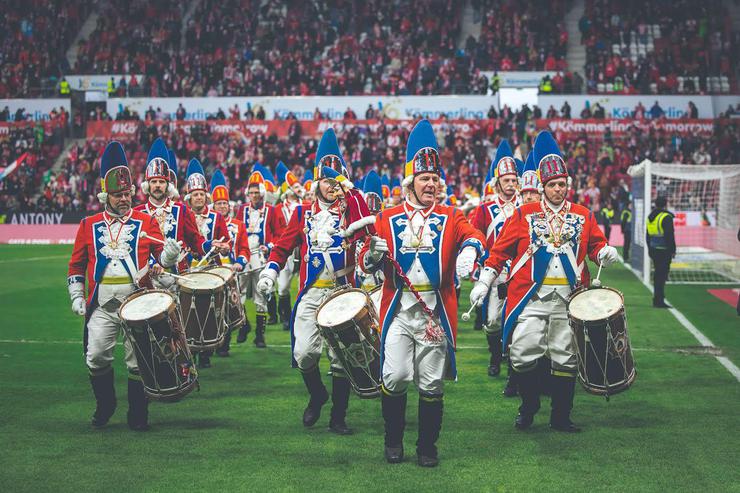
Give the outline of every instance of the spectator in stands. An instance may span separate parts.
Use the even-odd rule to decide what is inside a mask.
[[[654,119],[662,118],[665,114],[664,111],[659,104],[660,103],[656,100],[654,104],[651,108],[649,112],[651,118]]]

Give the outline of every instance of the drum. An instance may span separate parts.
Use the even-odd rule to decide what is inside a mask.
[[[378,317],[374,305],[367,293],[360,289],[350,288],[341,288],[330,295],[317,309],[317,326],[343,367],[356,394],[362,398],[373,398],[380,395],[380,341]]]
[[[628,389],[637,377],[627,329],[627,325],[623,295],[613,288],[603,287],[582,288],[573,292],[570,297],[567,308],[569,320],[575,341],[579,380],[586,391],[593,394],[606,396],[613,395]]]
[[[216,274],[223,278],[226,284],[226,290],[227,304],[225,316],[225,322],[228,330],[232,330],[236,328],[240,328],[246,322],[246,315],[244,306],[241,301],[241,294],[237,277],[233,271],[228,267],[224,266],[212,266],[203,270]]]
[[[380,311],[382,296],[383,291],[382,286],[377,286],[368,293],[371,300],[378,316],[379,319]]]
[[[128,297],[119,309],[119,316],[123,323],[126,336],[133,346],[145,392],[151,399],[172,402],[177,401],[186,395],[197,385],[198,375],[185,336],[180,320],[180,314],[177,309],[175,297],[166,290],[156,289],[138,290]]]
[[[201,351],[218,348],[222,343],[226,330],[225,318],[226,306],[226,283],[221,276],[210,272],[200,271],[191,271],[183,274],[183,278],[178,279],[180,305],[187,342],[192,351]]]

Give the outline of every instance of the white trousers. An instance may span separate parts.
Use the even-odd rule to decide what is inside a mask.
[[[101,370],[111,365],[114,359],[113,354],[119,333],[123,330],[123,326],[118,316],[117,310],[120,305],[114,301],[106,303],[106,307],[96,307],[87,323],[88,335],[88,342],[86,356],[86,363],[91,371]],[[133,348],[128,338],[124,336],[125,361],[129,372],[139,370]]]
[[[445,337],[441,342],[431,342],[424,338],[427,321],[426,315],[417,303],[408,309],[397,311],[389,327],[385,338],[384,357],[382,372],[383,387],[394,393],[402,393],[406,391],[409,384],[413,381],[419,391],[428,394],[443,394],[443,380],[447,363],[447,342]]]
[[[498,294],[498,285],[492,285],[489,291],[488,298],[488,303],[486,317],[483,327],[486,334],[491,335],[501,332],[502,328],[501,324],[502,320],[502,309],[504,301],[503,299],[499,299]]]
[[[242,302],[244,303],[248,298],[253,300],[255,305],[255,309],[258,314],[262,313],[267,314],[267,301],[265,296],[257,287],[258,282],[261,269],[257,269],[241,274],[240,281],[240,287],[242,294]]]
[[[291,253],[291,255],[286,262],[284,268],[280,272],[277,279],[277,287],[279,296],[289,296],[290,294],[291,281],[292,281],[294,274],[294,257]]]
[[[293,330],[295,341],[293,351],[293,356],[302,371],[310,370],[318,364],[324,347],[324,339],[317,326],[317,310],[333,289],[310,288],[303,296],[297,306]],[[331,367],[338,370],[343,370],[341,365],[332,349],[328,347],[328,354]]]
[[[520,371],[526,371],[534,367],[538,359],[543,356],[547,356],[552,360],[553,368],[574,371],[577,367],[572,334],[568,321],[565,300],[551,292],[545,299],[539,299],[536,294],[526,306],[519,317],[513,333],[510,349],[510,356],[513,367]]]

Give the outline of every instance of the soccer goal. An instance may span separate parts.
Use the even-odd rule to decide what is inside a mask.
[[[631,262],[632,267],[641,273],[644,281],[650,284],[652,271],[646,243],[646,221],[655,198],[659,195],[666,197],[669,210],[674,213],[677,253],[673,261],[668,282],[687,284],[692,283],[731,284],[740,283],[740,243],[737,238],[740,225],[740,165],[694,165],[654,163],[646,160],[641,163],[630,167],[627,173],[633,178],[631,187],[634,213]]]

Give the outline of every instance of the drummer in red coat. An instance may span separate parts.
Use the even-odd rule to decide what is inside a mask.
[[[232,247],[230,253],[226,255],[220,255],[220,261],[222,265],[228,266],[237,274],[243,271],[249,261],[250,257],[246,228],[242,222],[231,216],[231,206],[229,200],[229,191],[226,182],[226,178],[220,170],[216,170],[211,179],[211,196],[213,203],[213,210],[221,215],[225,220]],[[225,336],[223,345],[216,350],[216,354],[220,356],[228,356],[230,347],[231,332],[229,329]],[[245,326],[249,323],[245,317]]]
[[[324,133],[318,147],[314,172],[316,199],[310,206],[298,205],[287,227],[272,249],[267,265],[260,275],[258,287],[263,293],[272,292],[279,273],[295,248],[300,250],[300,290],[294,306],[291,321],[291,339],[293,366],[300,370],[310,398],[303,415],[303,424],[307,427],[313,426],[319,418],[322,407],[328,399],[328,393],[322,381],[319,364],[324,342],[316,324],[318,308],[337,286],[347,285],[354,286],[355,256],[356,241],[365,236],[365,226],[371,226],[374,220],[359,192],[352,188],[348,169],[341,155],[335,134],[331,128]],[[332,372],[332,406],[329,431],[342,435],[353,433],[345,421],[351,385],[337,357],[330,349],[329,354]]]
[[[164,238],[173,238],[182,242],[183,246],[193,252],[198,256],[203,256],[206,250],[210,249],[210,242],[204,239],[198,230],[193,212],[184,204],[176,199],[179,195],[176,188],[177,172],[176,159],[174,153],[168,150],[163,140],[158,137],[152,145],[148,155],[145,173],[145,180],[142,184],[142,191],[148,198],[147,202],[137,205],[134,209],[138,211],[142,211],[156,219]],[[184,258],[169,270],[173,273],[185,272],[189,267],[187,260]],[[156,283],[174,282],[174,278],[164,277],[156,278]],[[159,270],[161,266],[153,265],[155,271]]]
[[[110,142],[101,157],[101,175],[102,191],[97,198],[106,205],[103,212],[84,218],[78,228],[68,273],[68,286],[73,311],[79,315],[85,315],[84,346],[86,361],[97,405],[92,420],[93,427],[102,427],[109,421],[116,408],[116,401],[112,363],[114,350],[121,326],[117,310],[129,295],[135,290],[139,271],[146,268],[151,256],[165,268],[174,265],[180,252],[180,244],[170,237],[165,242],[157,223],[150,215],[131,209],[134,188],[123,147],[117,142]],[[142,431],[148,429],[148,405],[133,349],[128,339],[124,339],[125,358],[129,373],[128,386],[128,424],[131,429]],[[88,285],[88,298],[85,298],[85,280]]]
[[[522,205],[505,224],[491,250],[479,280],[470,293],[471,303],[480,303],[508,260],[512,260],[508,292],[503,318],[504,342],[514,327],[509,352],[522,400],[515,423],[518,430],[530,427],[540,406],[537,360],[546,355],[551,359],[551,386],[552,406],[550,425],[553,429],[569,432],[580,431],[569,419],[575,391],[576,360],[566,307],[571,292],[578,286],[589,284],[589,275],[585,262],[586,256],[606,266],[617,260],[616,250],[608,244],[593,215],[587,208],[570,202],[565,199],[570,180],[562,154],[550,133],[543,130],[537,137],[533,151],[543,189],[543,200]]]
[[[455,346],[457,325],[457,304],[455,277],[464,278],[469,276],[477,260],[484,252],[485,236],[470,224],[459,209],[436,202],[442,167],[432,125],[426,120],[421,120],[411,132],[407,147],[405,176],[403,183],[407,193],[403,204],[381,211],[374,222],[378,234],[367,241],[359,256],[361,268],[368,273],[384,268],[384,280],[380,314],[381,323],[382,409],[385,425],[385,457],[388,462],[397,463],[403,461],[403,438],[408,385],[413,381],[419,392],[419,425],[416,451],[418,465],[431,468],[438,464],[436,442],[441,431],[443,407],[443,378],[456,378]],[[396,260],[403,273],[402,277],[386,256]]]

